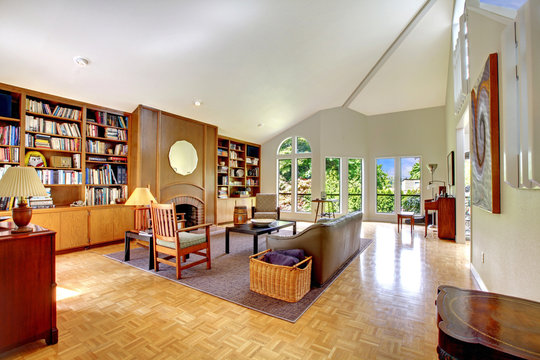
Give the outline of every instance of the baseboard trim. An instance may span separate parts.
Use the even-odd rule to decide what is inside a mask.
[[[477,271],[472,263],[470,263],[470,270],[477,284],[482,291],[489,291],[487,287],[483,281],[480,275]]]

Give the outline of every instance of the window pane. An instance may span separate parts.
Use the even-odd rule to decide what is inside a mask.
[[[286,138],[281,144],[278,151],[278,155],[287,155],[292,153],[292,138]]]
[[[394,213],[394,182],[395,166],[394,159],[376,159],[377,185],[377,213]]]
[[[411,211],[416,214],[420,214],[420,204],[421,198],[420,194],[421,186],[421,174],[420,157],[412,157],[408,158],[401,158],[400,162],[401,174],[401,211]]]
[[[291,159],[280,159],[278,162],[279,171],[279,175],[278,186],[279,191],[278,195],[279,199],[279,205],[282,211],[291,211],[292,207],[292,180],[291,176],[292,172],[292,166]]]
[[[297,212],[311,212],[311,193],[312,163],[311,158],[304,158],[300,159],[297,159]]]
[[[311,153],[311,148],[309,143],[306,139],[301,137],[297,137],[297,153]]]
[[[335,199],[339,201],[335,205],[335,211],[339,213],[341,208],[339,203],[340,197],[340,158],[326,158],[325,173],[325,190],[327,199]],[[328,209],[325,210],[328,211]]]
[[[351,212],[359,210],[362,210],[362,159],[349,159],[348,162],[348,211]]]

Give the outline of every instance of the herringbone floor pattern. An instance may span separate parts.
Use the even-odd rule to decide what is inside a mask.
[[[461,245],[431,237],[423,238],[423,227],[417,225],[412,239],[407,225],[399,235],[394,224],[365,222],[363,226],[363,237],[376,239],[373,245],[352,263],[311,308],[294,324],[279,320],[154,276],[106,258],[100,254],[123,250],[122,244],[92,250],[57,256],[57,283],[61,287],[77,291],[78,295],[58,301],[59,344],[47,347],[43,341],[34,342],[2,355],[11,359],[292,359],[436,359],[437,334],[435,301],[437,285],[448,284],[468,288],[476,288],[469,270],[469,245]]]

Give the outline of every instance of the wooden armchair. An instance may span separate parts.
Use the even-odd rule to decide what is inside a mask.
[[[256,195],[256,203],[254,207],[252,207],[252,218],[257,219],[265,218],[266,219],[273,219],[280,220],[280,209],[277,205],[277,195],[275,194],[260,193]]]
[[[207,262],[207,269],[211,269],[210,238],[210,223],[178,229],[176,212],[174,204],[161,204],[151,203],[151,215],[153,227],[154,257],[154,268],[156,272],[159,270],[159,262],[163,263],[176,267],[176,275],[177,279],[181,279],[181,271],[196,265]],[[186,261],[186,256],[190,254],[195,254],[204,257],[204,258],[182,266],[182,260]],[[189,233],[189,231],[203,228],[207,229],[204,234]],[[162,258],[158,257],[159,252],[168,256]],[[175,262],[171,261],[172,258],[176,258]],[[206,252],[201,251],[206,249]]]

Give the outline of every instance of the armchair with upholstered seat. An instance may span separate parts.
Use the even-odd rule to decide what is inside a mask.
[[[153,227],[154,268],[156,272],[159,271],[159,262],[163,263],[176,267],[176,275],[177,279],[181,279],[181,271],[196,265],[207,262],[207,269],[211,269],[210,238],[210,229],[211,223],[182,228],[178,227],[176,212],[174,204],[161,204],[151,203],[151,215]],[[194,254],[204,257],[201,259],[182,266],[182,259],[184,263],[188,254]],[[205,228],[205,233],[200,234],[189,231]],[[162,258],[158,257],[159,252],[168,256]],[[169,259],[176,258],[174,262]]]
[[[252,207],[252,218],[257,219],[273,219],[280,220],[280,209],[277,205],[277,195],[269,193],[260,193],[256,195],[256,203],[254,207]]]

